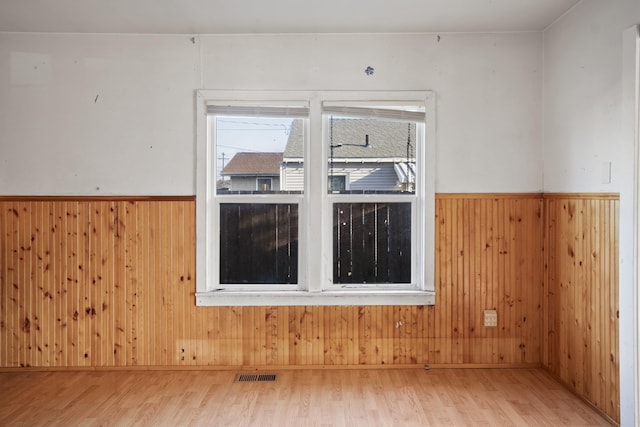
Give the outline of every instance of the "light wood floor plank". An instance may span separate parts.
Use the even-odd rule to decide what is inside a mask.
[[[381,370],[296,370],[276,372],[279,376],[277,382],[234,383],[236,371],[108,371],[0,373],[0,425],[7,426],[100,426],[160,426],[164,425],[215,426],[440,426],[597,426],[610,425],[608,421],[550,377],[545,371],[537,369],[435,369],[428,371],[412,369]]]

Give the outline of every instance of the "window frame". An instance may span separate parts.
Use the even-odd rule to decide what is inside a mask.
[[[384,290],[388,291],[401,290],[411,291],[418,290],[416,285],[419,281],[419,275],[423,266],[420,263],[419,256],[411,255],[411,283],[405,283],[382,284],[378,283],[341,283],[337,284],[333,282],[333,270],[335,259],[335,255],[333,252],[333,227],[328,227],[324,230],[324,238],[330,246],[331,257],[330,258],[331,262],[327,262],[327,282],[326,289],[331,290]],[[326,208],[327,216],[331,214],[331,221],[333,214],[333,203],[411,203],[411,228],[413,236],[421,233],[421,227],[419,219],[420,203],[411,195],[384,195],[384,196],[364,194],[329,194],[326,203]],[[411,250],[412,254],[418,254],[419,239],[411,238]]]
[[[257,177],[256,180],[256,191],[264,191],[264,190],[260,188],[260,185],[261,181],[268,181],[269,185],[268,183],[269,190],[266,191],[272,191],[273,187],[273,178],[269,177]]]
[[[430,91],[245,91],[197,90],[196,98],[196,305],[203,306],[382,305],[435,305],[435,94]],[[328,171],[327,156],[324,143],[325,133],[323,105],[346,104],[361,105],[406,105],[410,103],[421,104],[425,107],[424,142],[418,163],[422,169],[418,172],[419,188],[418,201],[412,211],[412,228],[419,236],[412,238],[413,261],[412,262],[412,286],[333,286],[329,275],[332,268],[332,219],[330,201],[342,199],[342,195],[328,194]],[[239,288],[220,287],[216,279],[219,250],[216,246],[217,222],[215,181],[211,179],[216,167],[209,162],[213,152],[210,119],[207,110],[208,105],[222,102],[231,105],[280,105],[284,102],[307,104],[309,111],[307,135],[304,143],[305,163],[304,190],[299,196],[299,259],[298,284],[296,288],[256,285]],[[403,195],[390,195],[392,201],[402,201]],[[321,239],[315,239],[319,226],[323,230]],[[266,199],[276,202],[280,198],[269,195]]]

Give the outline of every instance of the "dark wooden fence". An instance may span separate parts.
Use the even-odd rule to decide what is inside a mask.
[[[297,204],[231,203],[221,203],[220,208],[220,284],[242,283],[249,284],[290,284],[298,282],[298,208]]]
[[[411,203],[334,203],[333,208],[334,228],[333,243],[335,256],[334,260],[333,277],[334,283],[409,283],[411,279]]]
[[[223,203],[220,207],[220,284],[293,284],[298,282],[298,208],[297,204]],[[335,284],[366,283],[409,283],[411,279],[411,203],[334,203],[333,208],[333,280]]]

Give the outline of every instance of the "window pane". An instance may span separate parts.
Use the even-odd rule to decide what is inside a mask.
[[[294,204],[268,204],[254,203],[250,204],[230,203],[221,203],[220,208],[220,284],[297,284],[298,250],[298,206]]]
[[[333,280],[335,284],[344,283],[411,283],[411,203],[334,203],[333,208],[333,217],[334,231],[333,235],[334,257]]]
[[[216,194],[300,193],[303,189],[304,178],[303,155],[304,120],[287,118],[216,116]]]
[[[268,192],[272,191],[272,179],[270,178],[258,178],[256,184],[257,182],[257,186],[256,190],[259,191],[264,192]]]
[[[347,181],[342,189],[329,185],[329,193],[415,193],[416,173],[416,123],[370,118],[351,118],[330,115],[328,119],[327,144],[329,162],[328,173],[328,183],[334,183],[337,176]]]
[[[328,187],[331,192],[341,192],[345,190],[346,190],[346,176],[342,175],[343,176],[337,175],[332,175],[334,176],[329,176],[328,183]]]

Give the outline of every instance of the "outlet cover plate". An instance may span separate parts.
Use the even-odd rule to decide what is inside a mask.
[[[490,309],[488,310],[484,310],[484,323],[483,323],[485,327],[497,327],[497,310],[493,309],[494,310]]]

